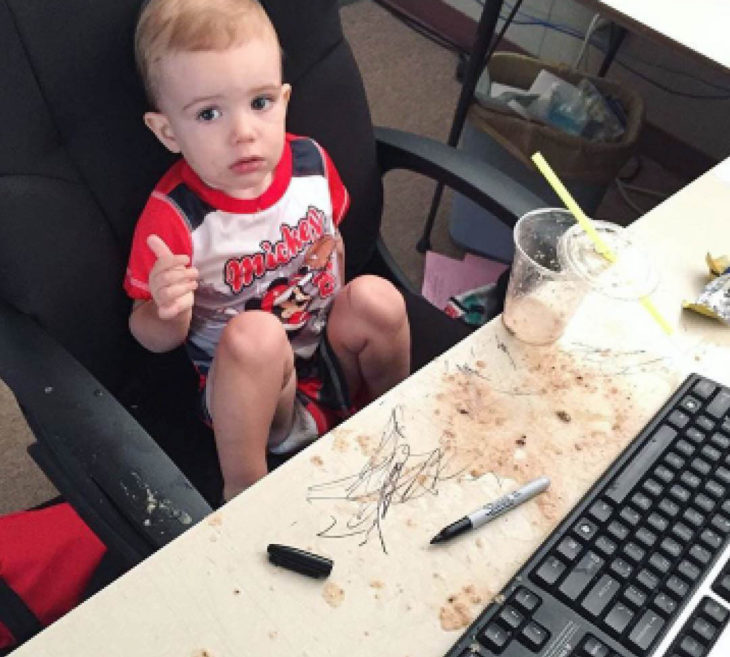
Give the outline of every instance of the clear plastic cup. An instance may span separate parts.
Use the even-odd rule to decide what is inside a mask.
[[[581,277],[560,258],[559,246],[564,235],[574,227],[580,228],[571,213],[565,209],[545,208],[529,212],[520,218],[514,228],[515,252],[502,317],[505,327],[518,339],[529,344],[540,345],[549,344],[559,339],[590,287],[586,279]]]
[[[564,233],[558,246],[558,257],[565,267],[574,272],[591,288],[610,298],[631,301],[637,300],[652,293],[657,287],[658,277],[650,257],[625,228],[607,221],[595,220],[591,222],[601,239],[616,259],[612,262],[602,255],[586,232],[577,224]]]

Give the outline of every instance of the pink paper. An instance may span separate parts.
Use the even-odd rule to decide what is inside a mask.
[[[500,274],[507,269],[508,265],[471,254],[467,254],[463,260],[454,259],[429,250],[426,254],[422,292],[425,298],[438,308],[443,309],[451,296],[488,284],[497,280]]]

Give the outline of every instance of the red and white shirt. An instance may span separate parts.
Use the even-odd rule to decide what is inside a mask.
[[[186,254],[200,275],[186,347],[201,374],[206,374],[221,334],[227,322],[238,313],[248,309],[262,309],[276,314],[286,329],[296,356],[308,359],[317,348],[331,302],[342,284],[335,246],[337,228],[349,206],[349,196],[329,156],[318,144],[311,139],[287,135],[285,146],[271,185],[260,197],[253,199],[236,199],[206,185],[183,159],[175,163],[155,187],[136,226],[124,286],[132,299],[151,299],[148,283],[149,272],[157,259],[145,242],[150,234],[156,234],[177,254]]]

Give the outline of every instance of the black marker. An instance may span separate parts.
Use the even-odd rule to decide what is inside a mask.
[[[267,550],[271,563],[300,573],[312,577],[327,577],[331,572],[333,565],[333,560],[309,552],[285,545],[275,544],[269,544]]]
[[[550,483],[548,477],[541,477],[529,482],[517,490],[487,504],[444,528],[430,540],[431,544],[445,541],[464,532],[481,526],[521,504],[547,489]]]

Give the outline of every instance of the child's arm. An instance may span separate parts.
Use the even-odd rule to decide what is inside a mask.
[[[197,287],[198,271],[194,268],[188,267],[189,259],[188,255],[175,255],[158,235],[150,235],[146,242],[157,258],[149,276],[149,287],[152,298],[146,301],[136,300],[129,321],[130,329],[134,337],[147,349],[154,352],[163,352],[171,350],[183,343],[189,330],[194,299],[194,291]]]

